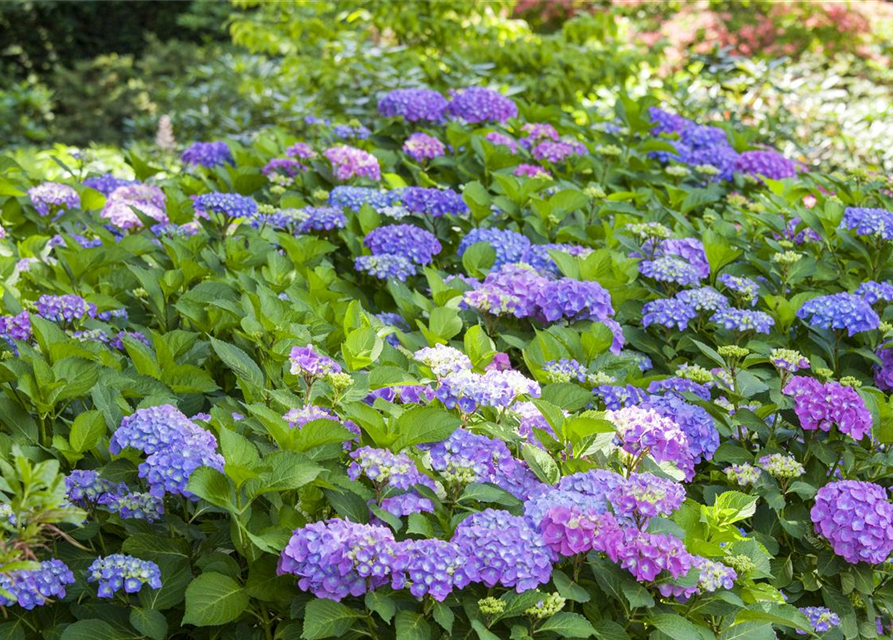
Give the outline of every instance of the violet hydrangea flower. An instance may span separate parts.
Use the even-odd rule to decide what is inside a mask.
[[[323,155],[331,164],[336,179],[343,181],[358,177],[364,177],[374,180],[381,180],[381,172],[378,159],[373,155],[361,149],[345,145],[339,145],[326,150]]]
[[[861,236],[875,236],[888,241],[893,239],[893,212],[885,209],[860,207],[849,207],[844,212],[840,228],[850,230]]]
[[[214,142],[197,142],[192,145],[183,152],[181,159],[184,164],[209,168],[220,166],[227,164],[234,165],[235,161],[227,143],[222,141],[216,141]]]
[[[537,165],[526,163],[521,163],[514,169],[513,174],[516,177],[539,178],[552,179],[552,175],[549,171],[542,167]]]
[[[606,411],[605,418],[617,426],[617,442],[622,449],[633,456],[649,454],[658,462],[669,462],[675,464],[686,476],[689,480],[694,477],[694,459],[690,446],[688,437],[672,419],[663,416],[653,409],[637,407],[626,407],[616,411]]]
[[[841,620],[838,615],[825,607],[801,607],[799,609],[808,619],[815,633],[822,634],[839,625]],[[797,634],[805,635],[805,632],[797,630]]]
[[[411,134],[403,146],[403,151],[417,161],[429,160],[444,155],[445,151],[445,147],[443,143],[435,137],[429,135],[421,132]]]
[[[493,145],[507,147],[512,154],[516,154],[518,150],[518,144],[513,138],[503,133],[497,131],[493,131],[486,134],[485,139]]]
[[[534,302],[537,308],[536,315],[541,321],[554,322],[561,319],[572,321],[591,320],[602,321],[614,315],[610,294],[599,283],[592,281],[582,281],[570,278],[563,278],[538,289],[535,295]]]
[[[862,562],[877,564],[885,561],[893,550],[893,507],[888,500],[885,488],[873,483],[850,480],[845,480],[830,483],[819,489],[811,513],[816,532],[829,541],[835,553],[851,564]]]
[[[411,213],[429,215],[433,217],[439,217],[445,215],[459,215],[467,213],[469,209],[460,194],[448,189],[417,187],[405,187],[401,192],[399,197],[404,207]]]
[[[542,532],[543,540],[554,553],[560,556],[569,557],[595,550],[604,554],[616,561],[623,538],[623,532],[614,515],[610,513],[594,513],[583,509],[558,505],[550,508],[539,526]]]
[[[66,597],[66,586],[75,583],[75,577],[68,567],[60,560],[53,559],[39,563],[40,567],[36,569],[20,569],[0,574],[0,591],[11,594],[11,599],[0,593],[0,606],[5,607],[17,605],[29,611],[37,607],[45,605],[49,599],[60,599]]]
[[[332,373],[339,373],[343,370],[340,365],[328,356],[318,353],[313,345],[308,345],[305,347],[293,347],[289,353],[290,369],[292,374],[302,376],[306,378],[322,378]]]
[[[687,328],[689,322],[697,317],[695,309],[684,302],[675,298],[653,300],[645,304],[642,310],[642,326],[646,327],[655,324],[668,328],[676,327],[683,332]]]
[[[521,262],[530,246],[530,240],[522,234],[508,229],[492,228],[478,228],[472,229],[464,236],[459,245],[456,253],[460,258],[470,246],[479,243],[484,243],[493,248],[496,256],[492,269],[497,269],[505,264]]]
[[[140,559],[125,554],[114,554],[97,558],[88,569],[87,582],[98,582],[98,598],[110,598],[123,589],[125,593],[131,594],[140,592],[143,586],[147,585],[152,589],[160,589],[162,586],[160,569],[154,562]]]
[[[893,283],[887,282],[866,281],[860,285],[855,291],[855,295],[862,296],[869,304],[873,305],[879,302],[893,302]]]
[[[406,257],[394,254],[382,254],[378,255],[366,255],[355,257],[354,266],[358,272],[362,272],[381,280],[397,279],[403,283],[410,277],[416,274],[417,270],[413,262]]]
[[[729,307],[718,311],[711,317],[711,321],[716,323],[728,330],[732,330],[740,332],[753,331],[757,333],[768,334],[775,323],[774,319],[766,313],[761,311],[752,310]]]
[[[517,107],[512,100],[495,91],[481,87],[471,87],[454,92],[446,112],[454,118],[460,118],[469,123],[492,122],[502,122],[517,116]]]
[[[257,204],[252,198],[234,193],[211,192],[197,196],[193,202],[196,216],[207,218],[213,215],[220,216],[225,220],[239,218],[253,218],[258,212]]]
[[[794,409],[804,430],[813,430],[820,429],[828,433],[835,424],[842,433],[849,435],[857,441],[871,434],[872,424],[871,414],[867,408],[864,401],[855,389],[832,381],[823,384],[816,379],[802,376],[794,376],[784,389],[784,394],[794,397]]]
[[[373,255],[393,254],[401,256],[417,264],[424,265],[430,264],[435,256],[442,250],[442,246],[433,233],[410,224],[398,224],[381,226],[369,232],[362,241]]]
[[[139,184],[138,181],[119,178],[109,173],[88,178],[84,180],[83,185],[100,192],[105,196],[108,196],[119,187]]]
[[[471,580],[465,568],[468,561],[464,552],[454,543],[436,539],[420,539],[401,542],[401,558],[403,562],[398,571],[392,572],[392,588],[401,589],[408,586],[411,594],[417,598],[422,598],[427,594],[437,601],[442,603],[454,588],[463,589]]]
[[[70,323],[96,317],[97,309],[95,305],[74,294],[66,294],[64,295],[41,295],[37,302],[37,314],[47,320],[66,323]]]
[[[667,516],[678,510],[685,498],[685,489],[681,484],[646,473],[634,473],[610,492],[608,498],[614,508],[614,512],[619,516],[636,516],[646,522],[651,518],[657,516]]]
[[[797,312],[797,316],[813,327],[825,329],[847,330],[849,336],[865,331],[876,329],[880,323],[880,319],[878,315],[872,308],[870,303],[861,296],[848,293],[838,293],[814,298],[805,302]]]
[[[436,91],[424,88],[412,88],[408,89],[399,89],[388,92],[378,103],[378,112],[385,117],[402,117],[411,122],[425,121],[434,122],[442,121],[448,105],[446,98]]]
[[[100,215],[116,227],[123,230],[140,228],[144,225],[133,209],[161,224],[165,224],[169,221],[165,210],[166,204],[166,197],[163,191],[158,187],[136,183],[119,187],[110,193]]]
[[[774,180],[780,180],[786,178],[796,177],[798,168],[796,163],[786,158],[774,150],[756,150],[743,152],[738,155],[735,162],[735,171],[752,175],[761,175]]]
[[[80,207],[80,195],[71,187],[57,182],[45,182],[28,190],[28,194],[32,204],[40,215],[44,216],[61,211]]]

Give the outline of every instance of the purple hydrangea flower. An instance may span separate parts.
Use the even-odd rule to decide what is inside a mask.
[[[558,360],[552,360],[545,363],[543,367],[543,372],[547,375],[549,382],[567,382],[576,381],[580,383],[586,383],[590,375],[589,369],[573,359],[562,358]]]
[[[503,133],[495,131],[493,131],[486,134],[485,139],[492,144],[499,146],[503,146],[508,148],[512,154],[516,154],[518,150],[518,144],[513,138]]]
[[[8,598],[0,593],[0,606],[8,607],[16,604],[26,610],[32,610],[36,607],[45,605],[50,598],[60,599],[66,596],[66,586],[75,582],[75,576],[64,563],[58,560],[53,559],[40,563],[39,569],[27,570],[15,570],[5,573],[0,573],[0,589],[10,594],[12,598]]]
[[[618,560],[622,568],[627,569],[639,582],[654,582],[661,574],[666,573],[673,578],[678,578],[686,575],[693,565],[693,558],[680,540],[667,534],[642,532],[634,529],[627,529],[624,533],[624,539],[617,552]]]
[[[363,242],[373,255],[394,254],[408,259],[414,263],[422,265],[430,264],[435,256],[442,250],[442,246],[433,233],[410,224],[398,224],[379,227],[369,232],[365,237]]]
[[[797,228],[802,222],[801,218],[795,217],[786,223],[782,236],[774,235],[775,239],[782,237],[791,241],[798,245],[808,242],[821,243],[822,237],[815,231],[809,227],[804,225],[803,229],[798,232]]]
[[[807,430],[820,429],[828,433],[835,424],[841,432],[850,436],[859,441],[866,435],[871,435],[872,418],[862,398],[855,389],[830,381],[823,384],[813,378],[801,376],[794,376],[784,389],[784,393],[794,398],[794,408],[803,428]]]
[[[849,480],[844,480],[830,483],[818,490],[811,513],[816,532],[829,541],[835,554],[852,564],[863,562],[878,564],[884,562],[893,550],[893,507],[888,500],[885,489],[874,483]]]
[[[618,410],[624,407],[641,403],[647,396],[644,390],[630,385],[623,386],[615,385],[601,385],[593,389],[593,394],[600,398],[605,405],[607,410]]]
[[[893,391],[893,350],[884,347],[877,349],[876,354],[881,360],[881,365],[873,365],[874,378],[876,386],[883,391]],[[0,318],[1,323],[4,318]],[[0,332],[0,336],[4,335]]]
[[[216,141],[214,142],[198,142],[193,144],[183,152],[181,159],[184,164],[211,168],[227,164],[234,165],[235,161],[231,151],[226,143],[222,141]]]
[[[104,195],[108,196],[119,187],[139,184],[138,181],[118,178],[109,173],[88,178],[84,180],[83,185],[98,191]]]
[[[117,592],[123,589],[125,593],[131,594],[140,592],[144,584],[155,590],[162,587],[160,568],[153,562],[139,559],[132,556],[121,554],[114,554],[97,558],[88,569],[87,582],[98,582],[98,598],[111,598]]]
[[[293,408],[289,410],[281,417],[288,422],[290,428],[302,428],[310,422],[317,420],[326,420],[338,422],[338,418],[325,408],[314,405],[306,405],[299,408]]]
[[[134,492],[122,494],[106,493],[99,497],[98,503],[113,513],[117,514],[123,519],[135,519],[144,520],[151,523],[161,521],[164,514],[164,503],[161,498],[149,493]]]
[[[681,259],[671,256],[662,256],[652,260],[642,261],[639,266],[640,275],[662,282],[671,282],[682,286],[699,285],[702,277],[697,268]]]
[[[734,583],[737,578],[737,574],[735,570],[719,562],[709,560],[699,556],[694,556],[693,565],[700,570],[698,581],[698,586],[702,591],[709,592],[714,592],[720,589],[730,590],[734,587]]]
[[[95,317],[97,313],[97,309],[95,305],[74,294],[67,294],[62,296],[48,295],[41,295],[37,302],[37,312],[39,316],[47,320],[68,323]]]
[[[45,182],[28,190],[28,194],[32,204],[42,217],[59,211],[80,207],[80,195],[71,187],[57,182]]]
[[[354,523],[338,519],[332,519],[324,522],[311,523],[295,531],[280,555],[277,571],[278,575],[292,574],[298,577],[298,585],[302,590],[311,592],[316,597],[339,601],[348,596],[359,596],[389,582],[392,578],[392,573],[405,565],[407,552],[396,543],[389,529],[381,526]]]
[[[565,161],[568,157],[585,155],[589,152],[584,145],[576,141],[565,141],[543,140],[534,147],[531,154],[537,159],[541,161],[546,161],[555,164]]]
[[[551,580],[553,554],[539,533],[522,517],[514,516],[505,511],[488,509],[474,514],[462,521],[456,529],[452,541],[467,558],[464,570],[470,582],[479,582],[488,587],[499,585],[509,588],[514,587],[519,594]]]
[[[761,175],[774,180],[780,180],[786,178],[796,177],[798,168],[796,163],[786,158],[774,150],[756,150],[743,152],[737,156],[734,171],[754,175]]]
[[[429,215],[433,217],[439,217],[445,215],[461,215],[468,212],[468,208],[460,194],[448,189],[444,189],[417,187],[407,187],[401,191],[400,198],[404,207],[411,213]]]
[[[325,355],[317,353],[312,344],[305,347],[293,347],[289,354],[290,366],[290,370],[292,374],[302,376],[306,378],[321,378],[331,373],[339,373],[343,370],[337,362]]]
[[[102,497],[108,494],[116,495],[126,493],[127,489],[126,484],[113,482],[101,477],[95,470],[74,470],[65,478],[66,494],[69,501],[80,506],[98,503]]]
[[[687,392],[692,393],[702,399],[708,401],[711,399],[710,389],[706,384],[698,383],[688,379],[677,376],[673,376],[665,379],[651,381],[647,389],[649,394],[662,394],[671,393],[677,396],[678,398],[683,399],[682,393]]]
[[[517,116],[517,107],[512,100],[495,91],[481,87],[471,87],[454,92],[447,108],[447,113],[454,118],[460,118],[469,123],[492,122],[502,122]]]
[[[341,124],[343,125],[335,125],[332,129],[334,136],[339,139],[345,140],[350,139],[363,140],[368,138],[372,132],[365,126],[361,124],[354,126]]]
[[[465,569],[468,561],[464,552],[455,543],[434,539],[421,540],[408,540],[402,544],[401,556],[405,555],[405,562],[399,570],[392,573],[392,589],[402,589],[408,586],[411,594],[419,599],[429,595],[438,602],[443,602],[454,588],[461,589],[472,581]]]
[[[261,173],[267,176],[282,176],[290,178],[295,177],[308,169],[299,161],[289,157],[284,158],[273,158],[262,168]]]
[[[544,541],[554,554],[565,557],[569,557],[594,550],[606,554],[613,560],[617,559],[617,553],[622,543],[623,532],[612,513],[596,513],[574,506],[570,507],[558,505],[549,509],[539,526]]]
[[[860,332],[876,329],[880,323],[880,319],[877,313],[872,309],[871,304],[862,297],[858,295],[847,293],[838,293],[811,299],[804,303],[797,312],[797,316],[807,322],[810,326],[825,329],[846,329],[850,337]]]
[[[857,235],[866,236],[877,236],[885,240],[893,240],[893,212],[878,208],[852,207],[845,209],[840,228],[855,231]]]
[[[0,316],[0,338],[7,342],[11,347],[15,348],[14,341],[19,341],[26,342],[30,341],[32,335],[30,317],[27,311],[23,311],[16,315],[12,315]]]
[[[382,97],[378,104],[378,112],[385,117],[402,117],[411,122],[423,121],[438,122],[443,120],[448,104],[446,98],[436,91],[422,88],[392,90]]]
[[[614,315],[610,294],[599,283],[592,281],[581,281],[570,278],[563,278],[538,289],[533,300],[537,308],[536,317],[545,322],[554,322],[561,319],[570,321],[589,320],[602,321]]]
[[[328,149],[322,153],[324,157],[330,161],[335,178],[342,181],[357,177],[366,177],[373,180],[381,180],[381,172],[378,159],[373,155],[361,149],[345,145],[339,145]]]
[[[159,405],[138,410],[123,419],[121,424],[112,437],[109,449],[114,454],[119,454],[126,446],[141,451],[149,456],[139,467],[139,476],[147,480],[152,495],[162,497],[167,493],[179,494],[194,500],[199,499],[186,489],[190,475],[197,467],[206,466],[222,472],[224,464],[223,457],[216,452],[217,442],[213,434],[192,422],[181,412],[171,405]]]
[[[140,228],[144,225],[133,209],[161,224],[165,224],[169,221],[165,211],[166,203],[166,197],[163,191],[157,187],[137,183],[119,187],[109,195],[101,213],[101,217],[110,221],[112,225],[120,229],[133,229]]]
[[[535,398],[540,396],[540,387],[536,382],[525,377],[517,371],[490,370],[483,374],[478,374],[469,370],[463,370],[442,378],[436,392],[437,398],[448,408],[457,407],[464,412],[470,413],[480,406],[487,406],[501,408],[509,408],[521,394]]]
[[[756,303],[757,295],[759,288],[759,284],[755,281],[748,278],[729,274],[723,274],[718,277],[718,281],[725,285],[728,289],[740,295],[742,299],[752,305]]]
[[[656,107],[649,107],[649,115],[651,119],[655,124],[651,131],[652,135],[681,133],[685,128],[694,124],[693,122],[677,114],[671,113]]]
[[[632,475],[610,492],[608,499],[614,507],[614,513],[620,516],[634,517],[644,523],[654,516],[669,515],[678,510],[686,496],[684,487],[678,483],[655,476],[649,473],[637,473]]]
[[[688,437],[673,420],[662,415],[653,409],[633,406],[614,411],[607,411],[604,416],[617,427],[616,441],[622,449],[634,456],[649,454],[659,463],[668,462],[675,464],[686,476],[688,480],[694,477],[694,466],[695,458],[690,446]]]
[[[313,158],[317,155],[314,149],[306,142],[296,142],[285,150],[285,155],[289,157],[294,157],[304,160]]]
[[[840,621],[839,616],[826,607],[802,607],[798,610],[803,613],[808,619],[814,631],[818,634],[822,634],[839,625]],[[805,635],[807,633],[797,630],[798,635]]]
[[[306,207],[295,212],[294,216],[298,222],[295,227],[295,231],[300,234],[306,234],[312,231],[329,231],[338,228],[344,228],[346,224],[346,218],[340,209],[333,207]]]
[[[513,174],[516,177],[539,178],[552,179],[552,175],[549,171],[542,167],[537,165],[526,163],[521,163],[514,169]]]
[[[683,332],[688,327],[688,323],[698,315],[695,308],[676,298],[656,300],[646,303],[643,308],[642,326],[646,327],[655,324],[668,328],[676,327]]]
[[[674,392],[663,396],[650,395],[644,406],[654,410],[661,415],[672,420],[680,427],[687,437],[691,453],[699,459],[710,460],[720,443],[720,437],[713,420],[709,413],[701,407],[689,403]]]
[[[445,147],[443,143],[435,137],[429,135],[421,132],[411,134],[403,146],[403,151],[417,161],[432,159],[444,155],[445,151]]]

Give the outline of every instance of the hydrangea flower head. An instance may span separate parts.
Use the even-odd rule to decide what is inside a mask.
[[[797,164],[773,150],[754,150],[740,153],[737,157],[735,164],[735,171],[752,175],[761,175],[774,180],[796,177],[798,168]]]
[[[323,155],[331,164],[336,179],[343,181],[358,177],[364,177],[374,180],[381,180],[381,172],[378,159],[373,155],[361,149],[345,145],[339,145],[326,150]]]
[[[701,407],[688,402],[677,393],[668,393],[662,396],[650,395],[642,406],[652,409],[664,417],[670,419],[678,425],[688,438],[690,453],[697,458],[708,460],[712,458],[720,443],[720,437],[713,420],[709,413]]]
[[[560,163],[573,156],[580,156],[585,155],[589,152],[584,145],[576,141],[556,141],[547,139],[540,142],[533,148],[532,154],[537,160],[550,162],[554,164]]]
[[[740,332],[753,331],[757,333],[767,334],[771,332],[771,328],[775,325],[775,320],[765,312],[760,311],[728,307],[728,308],[720,310],[711,316],[711,321],[720,325],[729,330]]]
[[[113,493],[104,493],[97,502],[112,513],[116,513],[123,519],[133,519],[144,520],[148,522],[160,522],[164,514],[164,502],[160,497],[147,493],[134,492],[121,494]]]
[[[331,373],[339,373],[343,370],[340,365],[328,356],[318,353],[313,345],[308,344],[306,347],[293,347],[289,354],[290,370],[292,374],[313,378],[322,378]]]
[[[513,174],[516,177],[552,179],[552,174],[547,170],[541,166],[527,163],[521,163],[514,169]]]
[[[402,117],[411,122],[425,121],[434,122],[439,122],[443,120],[448,104],[446,98],[436,91],[423,88],[413,88],[409,89],[399,89],[388,92],[378,103],[378,112],[385,117]]]
[[[675,299],[697,311],[720,311],[729,307],[728,299],[714,288],[705,286],[693,289],[689,289],[678,292],[674,297]]]
[[[759,460],[759,466],[768,473],[774,477],[785,480],[799,477],[805,473],[805,468],[792,456],[776,453],[770,455],[762,456]]]
[[[66,323],[70,323],[96,317],[97,309],[95,305],[74,294],[58,295],[42,295],[37,302],[37,314],[47,320]]]
[[[884,209],[876,208],[850,207],[845,210],[841,223],[841,228],[853,231],[858,235],[876,237],[889,241],[893,239],[893,212]]]
[[[446,215],[459,215],[467,213],[469,210],[461,195],[449,189],[443,189],[419,187],[406,187],[401,191],[400,198],[404,207],[412,213],[428,215],[435,217]]]
[[[488,509],[471,515],[461,522],[455,531],[452,542],[467,558],[465,572],[471,582],[480,582],[489,588],[499,584],[507,588],[514,588],[519,594],[551,580],[553,554],[539,533],[531,527],[523,517],[514,516],[505,511]]]
[[[431,232],[411,224],[398,224],[379,227],[369,232],[362,241],[373,255],[394,254],[407,258],[416,264],[425,265],[430,264],[435,256],[442,250],[441,244]]]
[[[522,261],[530,245],[529,239],[522,234],[508,229],[490,228],[474,228],[469,231],[461,241],[457,250],[457,256],[461,257],[470,246],[479,243],[486,243],[494,249],[496,256],[492,269],[497,269],[503,265]]]
[[[471,580],[466,571],[467,558],[464,552],[454,543],[436,539],[423,539],[421,540],[408,540],[402,544],[401,555],[405,554],[405,563],[400,566],[400,570],[392,574],[392,588],[401,589],[408,586],[411,594],[417,598],[422,598],[427,594],[437,601],[442,603],[454,588],[463,589]]]
[[[41,562],[39,569],[27,570],[16,570],[5,573],[0,573],[0,589],[12,595],[11,600],[0,593],[0,606],[5,607],[16,605],[30,611],[37,607],[45,605],[50,598],[60,599],[66,597],[66,586],[75,583],[75,576],[64,563],[58,560],[53,559],[48,561]]]
[[[559,556],[570,557],[593,550],[605,553],[614,559],[623,539],[622,529],[612,513],[597,513],[574,506],[569,507],[558,504],[549,509],[539,526],[544,541],[553,552]]]
[[[862,562],[877,564],[885,561],[893,550],[893,507],[888,500],[885,489],[874,483],[849,480],[844,480],[830,483],[819,489],[811,513],[816,532],[829,541],[835,553],[851,564]]]
[[[852,336],[860,332],[876,329],[880,323],[880,319],[877,313],[872,309],[871,304],[860,295],[845,293],[838,293],[811,299],[804,303],[798,311],[797,316],[815,328],[845,330]]]
[[[139,184],[138,181],[118,178],[109,173],[88,178],[84,180],[83,185],[98,191],[104,195],[108,196],[119,187]]]
[[[626,407],[616,411],[609,410],[605,414],[605,418],[617,426],[617,439],[622,449],[634,456],[649,454],[658,462],[672,462],[690,478],[694,476],[694,460],[688,437],[672,419],[663,416],[653,409],[637,407]]]
[[[454,92],[447,108],[448,114],[455,118],[460,118],[469,123],[490,122],[502,122],[517,116],[517,107],[512,100],[495,91],[481,87],[471,87]]]
[[[654,300],[645,304],[642,310],[642,326],[646,327],[656,324],[670,329],[675,327],[682,331],[688,328],[688,323],[697,317],[697,313],[694,307],[676,298]]]
[[[810,369],[809,361],[798,351],[786,349],[773,349],[770,353],[770,359],[775,367],[781,370],[794,373],[802,369]]]
[[[680,539],[661,533],[648,533],[629,528],[625,533],[623,542],[618,547],[617,553],[619,564],[626,569],[640,582],[653,582],[664,572],[675,579],[686,575],[693,565],[693,558]]]
[[[57,182],[45,182],[28,190],[28,194],[32,204],[40,215],[44,216],[61,211],[80,207],[80,195],[71,187]]]
[[[339,209],[348,208],[357,213],[364,204],[368,204],[374,209],[378,211],[391,207],[402,197],[403,190],[395,190],[385,191],[366,187],[344,186],[337,186],[328,194],[328,204]]]
[[[139,593],[145,584],[152,589],[160,589],[162,586],[160,569],[154,562],[143,560],[125,554],[114,554],[97,558],[88,569],[87,582],[98,582],[98,597],[103,598],[112,598],[116,592],[123,590],[127,594]]]
[[[66,492],[69,502],[83,506],[89,503],[96,503],[106,494],[121,494],[127,491],[126,485],[122,483],[116,483],[103,478],[94,470],[74,470],[65,478]]]
[[[561,319],[572,321],[590,320],[602,321],[614,315],[610,294],[599,283],[592,281],[582,281],[570,278],[561,279],[539,288],[534,297],[534,302],[537,308],[536,316],[544,322],[554,322]]]
[[[421,132],[411,134],[403,146],[403,151],[417,161],[428,160],[444,155],[445,151],[445,145],[437,138]]]
[[[653,260],[642,261],[639,266],[640,275],[662,282],[671,282],[682,286],[699,285],[702,278],[700,271],[694,266],[681,259],[671,256],[660,256]]]
[[[669,515],[677,510],[685,499],[685,489],[681,484],[655,476],[649,473],[635,473],[615,488],[608,494],[608,498],[614,508],[614,512],[619,516],[637,516],[646,520],[659,515]]]
[[[839,616],[826,607],[802,607],[798,609],[808,618],[814,632],[818,634],[822,634],[839,625],[840,621]],[[797,631],[798,634],[805,635],[805,632]]]
[[[437,344],[433,347],[426,347],[414,352],[414,359],[428,367],[436,377],[441,378],[465,370],[470,370],[472,366],[471,360],[462,352],[456,348],[441,344]]]
[[[234,193],[213,192],[197,196],[194,201],[194,208],[197,217],[209,218],[213,214],[225,219],[244,218],[253,218],[258,212],[257,204],[252,198]]]
[[[158,187],[136,183],[120,186],[110,193],[100,214],[102,218],[109,220],[111,224],[120,229],[132,229],[141,228],[143,224],[134,209],[161,224],[165,224],[169,222],[165,209],[166,205],[166,197],[163,191]]]
[[[234,165],[235,163],[232,153],[226,143],[222,141],[216,141],[214,142],[198,142],[193,144],[183,152],[181,159],[184,164],[211,168],[227,164]]]
[[[859,440],[871,434],[872,424],[871,414],[867,408],[864,401],[855,389],[832,381],[823,384],[816,379],[802,376],[794,376],[784,389],[784,394],[794,397],[794,409],[803,428],[807,430],[820,429],[828,433],[835,424],[841,432]]]
[[[862,296],[869,304],[873,305],[879,302],[893,302],[893,283],[887,282],[866,281],[860,285],[855,291],[855,295]]]
[[[312,147],[306,142],[297,142],[286,149],[285,156],[297,158],[304,160],[310,159],[316,156],[316,153]]]
[[[733,482],[742,487],[748,486],[755,483],[759,480],[761,473],[760,469],[746,463],[734,464],[724,470],[729,482]]]
[[[358,272],[366,273],[375,278],[382,280],[396,279],[403,282],[417,273],[417,269],[411,260],[403,256],[394,254],[382,254],[378,255],[366,255],[355,257],[354,266]]]
[[[30,317],[28,311],[23,311],[16,315],[12,315],[0,316],[0,338],[7,342],[13,349],[15,340],[26,342],[30,341],[32,335]]]
[[[493,131],[486,134],[485,139],[493,145],[507,147],[512,154],[516,154],[518,150],[518,144],[513,138],[503,133],[495,131]]]
[[[325,408],[309,404],[302,407],[289,409],[282,417],[288,422],[290,428],[302,428],[310,422],[317,420],[328,420],[337,422],[338,418]]]

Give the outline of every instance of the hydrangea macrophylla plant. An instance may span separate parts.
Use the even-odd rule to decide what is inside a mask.
[[[870,238],[876,238],[887,241],[893,239],[893,212],[885,209],[878,208],[850,207],[845,210],[841,224],[841,228],[853,231],[860,236],[866,236]]]
[[[94,189],[107,197],[118,188],[124,186],[128,186],[138,184],[138,181],[119,178],[110,173],[106,173],[101,175],[87,178],[83,182],[84,186]]]

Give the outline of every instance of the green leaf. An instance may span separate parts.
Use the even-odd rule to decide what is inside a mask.
[[[70,445],[73,451],[80,452],[84,452],[94,448],[106,433],[106,426],[105,419],[101,411],[95,410],[89,410],[78,415],[72,424],[69,439]]]
[[[61,635],[61,640],[123,640],[129,637],[101,619],[90,619],[76,622],[65,628]]]
[[[236,375],[243,390],[246,394],[246,398],[249,402],[261,397],[265,382],[264,373],[253,359],[237,346],[210,337],[211,345],[218,356]]]
[[[462,331],[463,323],[459,315],[457,310],[447,307],[439,307],[434,309],[430,312],[429,325],[429,330],[436,336],[444,341],[448,341]]]
[[[430,640],[432,631],[431,627],[422,615],[408,610],[403,610],[398,612],[395,618],[396,640]]]
[[[547,452],[533,445],[525,444],[522,449],[522,456],[527,463],[540,480],[549,484],[556,484],[560,477],[560,471],[556,462]]]
[[[565,612],[560,612],[546,619],[537,629],[536,633],[549,632],[555,633],[562,637],[571,638],[586,638],[595,634],[595,630],[587,619],[580,615],[575,613]]]
[[[363,613],[338,602],[324,599],[315,599],[307,603],[304,616],[304,628],[302,636],[303,640],[320,640],[326,638],[343,636],[353,626],[356,620],[363,617]]]
[[[0,640],[25,640],[25,634],[20,620],[12,622],[7,622],[0,624]]]
[[[132,626],[143,635],[155,640],[164,640],[168,632],[168,621],[162,613],[156,610],[136,607],[131,609],[129,619]]]
[[[495,262],[496,258],[496,252],[489,243],[479,242],[467,247],[462,256],[462,264],[467,274],[473,277],[480,278],[484,277],[489,271]]]
[[[441,602],[435,601],[433,607],[432,614],[436,622],[449,634],[451,634],[455,616],[449,606]]]
[[[393,451],[399,451],[407,447],[423,443],[438,442],[446,439],[458,428],[460,421],[456,416],[444,410],[432,407],[417,407],[402,413],[396,421],[396,429],[398,436],[393,446]]]
[[[499,636],[488,630],[482,621],[478,620],[472,620],[471,624],[473,629],[476,631],[479,640],[501,640]]]
[[[233,487],[226,475],[210,467],[200,467],[191,473],[187,486],[187,490],[214,505],[231,511],[235,510]]]
[[[664,634],[675,640],[698,640],[702,638],[714,638],[715,636],[706,629],[695,625],[681,616],[673,614],[660,614],[650,618],[649,622]]]
[[[380,616],[384,622],[389,624],[393,618],[396,612],[396,606],[394,600],[389,596],[383,594],[377,591],[371,591],[366,593],[364,601],[367,608]]]
[[[811,626],[806,616],[795,607],[791,605],[768,602],[760,602],[749,605],[747,609],[739,611],[736,617],[736,623],[748,621],[762,621],[794,628],[803,631],[811,632]]]
[[[589,602],[591,596],[587,590],[581,586],[573,582],[566,574],[558,570],[554,570],[552,576],[556,589],[560,596],[568,600],[582,603]]]
[[[186,603],[183,623],[198,626],[215,626],[230,623],[239,618],[249,606],[249,596],[235,580],[230,577],[216,573],[205,573],[194,579],[186,590]]]
[[[753,621],[737,624],[727,629],[720,634],[718,640],[775,640],[776,636],[771,624]]]

